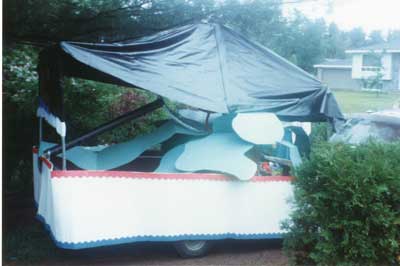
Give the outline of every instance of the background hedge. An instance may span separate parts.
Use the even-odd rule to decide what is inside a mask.
[[[371,142],[356,147],[344,144],[321,143],[315,146],[309,160],[305,162],[298,171],[296,180],[294,184],[294,211],[290,221],[285,222],[285,226],[289,233],[284,241],[285,250],[293,264],[302,265],[316,264],[321,265],[395,265],[400,252],[400,143],[387,144]]]

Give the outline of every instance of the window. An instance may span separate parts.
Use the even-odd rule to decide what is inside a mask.
[[[375,54],[365,54],[364,56],[363,54],[362,67],[362,71],[379,71],[381,68],[382,67],[381,58],[379,55]]]

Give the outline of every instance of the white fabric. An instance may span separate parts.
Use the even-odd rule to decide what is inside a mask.
[[[275,144],[275,142],[281,140],[284,135],[284,131],[282,122],[278,119],[276,115],[271,113],[238,113],[234,118],[232,122],[232,126],[234,130],[242,139],[251,143],[258,144]]]
[[[56,129],[56,131],[60,136],[65,137],[66,135],[66,126],[65,122],[62,122],[59,118],[48,112],[42,107],[39,107],[37,110],[37,117],[44,118],[50,125]]]
[[[153,179],[93,177],[71,178],[50,178],[51,171],[43,164],[40,186],[38,214],[42,216],[50,227],[55,239],[60,242],[79,243],[86,241],[97,241],[138,236],[177,236],[185,234],[193,235],[200,234],[223,234],[227,233],[246,234],[258,234],[281,233],[280,223],[287,218],[290,210],[288,200],[292,194],[290,182],[249,182],[205,180],[173,180]]]

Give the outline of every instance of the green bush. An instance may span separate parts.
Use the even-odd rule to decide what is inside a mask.
[[[284,241],[284,248],[293,264],[306,265],[394,265],[400,252],[400,143],[388,144],[370,142],[356,147],[344,144],[320,143],[314,147],[310,159],[303,164],[297,173],[297,178],[294,184],[294,210],[290,220],[283,225],[289,232]]]
[[[65,102],[65,108],[67,124],[67,138],[70,140],[87,132],[98,126],[115,118],[127,112],[134,110],[147,103],[156,99],[155,95],[142,90],[117,86],[103,83],[78,79],[70,78],[64,80]],[[117,143],[131,139],[136,136],[150,131],[154,126],[155,121],[167,118],[163,109],[159,109],[136,120],[124,124],[82,144],[87,145],[91,145]],[[55,140],[59,143],[59,137]]]
[[[333,128],[330,123],[324,122],[315,122],[317,123],[312,123],[312,128],[310,136],[310,141],[312,145],[315,145],[321,142],[325,142],[331,137],[334,132],[333,133]]]

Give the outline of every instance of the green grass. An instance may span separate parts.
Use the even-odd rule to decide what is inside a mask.
[[[364,112],[370,110],[374,111],[378,111],[384,109],[392,108],[396,104],[400,103],[400,92],[385,92],[378,94],[374,92],[357,91],[333,90],[334,94],[341,108],[343,113],[351,113]]]

